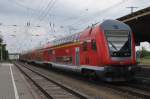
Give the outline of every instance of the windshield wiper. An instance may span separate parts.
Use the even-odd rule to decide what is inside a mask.
[[[116,51],[118,50],[115,45],[111,42],[109,40],[109,42]]]

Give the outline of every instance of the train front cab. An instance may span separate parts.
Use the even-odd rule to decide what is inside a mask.
[[[101,63],[102,61],[101,66],[103,66],[104,67],[102,72],[98,72],[99,76],[101,76],[107,81],[124,81],[132,79],[133,75],[134,77],[135,70],[136,72],[139,68],[136,65],[135,51],[135,47],[133,35],[131,30],[129,26],[121,22],[114,20],[106,20],[108,21],[104,21],[100,26],[101,33],[98,37],[97,35],[97,41],[98,41],[100,45],[98,45],[99,49],[99,54],[102,58]]]

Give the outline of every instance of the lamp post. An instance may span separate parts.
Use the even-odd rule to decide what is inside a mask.
[[[131,14],[132,14],[134,9],[139,7],[130,6],[132,7],[126,7],[130,9],[131,9]]]
[[[1,61],[3,61],[3,44],[1,47]]]
[[[2,41],[3,43],[2,35],[0,35],[0,47],[1,53],[0,51],[1,55],[1,61],[3,60],[3,56],[2,55],[3,55],[2,48],[3,46]]]
[[[3,61],[3,50],[2,52],[3,48],[2,43],[0,47],[1,53],[0,51],[1,55],[1,61]]]

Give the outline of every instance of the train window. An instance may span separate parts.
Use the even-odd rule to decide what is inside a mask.
[[[56,62],[68,64],[72,64],[72,57],[68,56],[63,56],[61,57],[56,57]]]
[[[48,54],[52,54],[52,50],[50,50],[49,49]]]
[[[54,51],[53,49],[52,54],[55,55],[55,50]]]
[[[91,42],[91,48],[96,51],[97,49],[96,42],[97,41],[93,40]]]
[[[83,51],[87,51],[88,48],[87,47],[88,45],[86,41],[84,41],[82,45],[83,47]]]

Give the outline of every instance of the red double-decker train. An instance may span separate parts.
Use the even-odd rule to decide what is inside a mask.
[[[125,81],[131,79],[133,76],[138,67],[136,65],[135,46],[134,37],[132,32],[129,26],[119,21],[115,20],[107,20],[99,24],[93,25],[92,27],[88,28],[82,32],[71,35],[63,38],[57,39],[53,41],[49,44],[42,48],[33,50],[27,53],[25,53],[20,56],[20,60],[26,61],[34,63],[43,64],[51,66],[52,68],[56,68],[63,69],[68,71],[77,72],[90,76],[95,75],[107,81]]]

